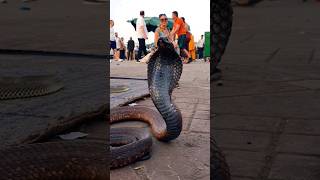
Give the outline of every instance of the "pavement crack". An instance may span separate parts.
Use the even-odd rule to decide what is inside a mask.
[[[195,113],[199,103],[199,99],[198,98],[193,109],[192,110],[192,114],[190,122],[188,122],[187,126],[186,131],[189,131],[193,120],[195,115]]]
[[[0,115],[16,116],[29,117],[44,118],[48,118],[51,116],[45,115],[41,115],[27,114],[28,113],[25,114],[21,113],[23,114],[19,113],[0,113]]]
[[[320,116],[318,117],[307,118],[303,117],[304,118],[300,117],[290,116],[285,116],[269,115],[256,114],[250,113],[251,114],[241,113],[223,113],[215,112],[216,115],[214,116],[229,115],[245,117],[250,117],[267,118],[279,118],[292,119],[305,121],[310,120],[319,120],[320,122]]]
[[[270,63],[273,58],[277,55],[280,50],[280,48],[278,48],[270,54],[265,60],[266,63]]]
[[[30,55],[43,56],[62,57],[67,57],[86,58],[105,59],[109,56],[108,55],[100,54],[89,54],[74,52],[68,52],[54,51],[36,50],[15,49],[0,49],[0,54],[15,55]]]
[[[233,128],[212,128],[215,130],[229,131],[233,131],[246,132],[252,132],[263,133],[267,133],[269,134],[274,132],[270,130],[271,131],[259,130],[249,130],[245,129]]]
[[[232,98],[236,97],[240,97],[257,96],[274,95],[278,94],[289,93],[304,92],[309,91],[313,91],[313,90],[305,88],[306,89],[298,90],[290,90],[284,91],[278,92],[280,91],[270,92],[260,93],[244,94],[235,95],[223,96],[215,96],[214,99]]]
[[[239,42],[241,43],[241,44],[246,42],[252,39],[252,38],[256,35],[252,34],[248,36]]]
[[[277,155],[276,149],[278,146],[280,139],[281,136],[284,132],[286,125],[288,122],[289,121],[285,118],[281,118],[280,124],[278,126],[276,130],[272,135],[270,141],[270,142],[265,151],[266,155],[265,156],[265,160],[264,165],[259,172],[257,180],[267,180],[272,166]]]
[[[315,49],[312,49],[312,50],[308,59],[308,64],[311,64],[314,58],[315,53]]]

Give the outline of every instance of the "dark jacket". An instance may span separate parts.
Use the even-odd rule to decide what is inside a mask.
[[[127,45],[127,49],[130,51],[133,51],[135,46],[135,44],[133,40],[129,40]]]

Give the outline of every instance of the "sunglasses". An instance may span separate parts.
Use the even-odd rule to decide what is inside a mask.
[[[159,20],[163,22],[168,20],[168,18],[163,18]]]

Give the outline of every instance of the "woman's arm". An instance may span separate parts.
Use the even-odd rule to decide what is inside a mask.
[[[154,44],[156,48],[157,46],[157,42],[159,38],[159,33],[156,31],[154,35]]]

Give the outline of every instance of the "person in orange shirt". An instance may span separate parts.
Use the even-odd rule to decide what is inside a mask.
[[[192,60],[190,61],[187,62],[189,63],[195,60],[196,56],[196,52],[195,54],[196,50],[194,41],[194,37],[191,33],[191,38],[189,44],[188,43],[189,47],[188,49]]]
[[[178,45],[180,49],[180,53],[181,51],[182,53],[183,51],[188,60],[190,57],[190,55],[188,51],[187,52],[186,34],[187,30],[184,23],[182,19],[178,17],[178,13],[177,11],[173,11],[172,14],[172,18],[174,21],[174,23],[172,31],[170,33],[171,38],[174,39],[174,38],[177,33],[178,37]],[[180,54],[181,57],[181,53]]]

